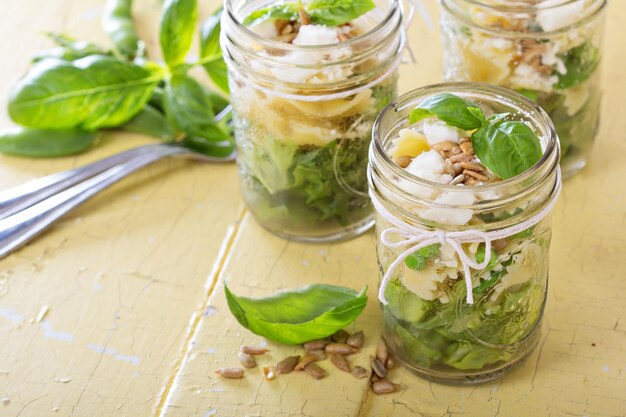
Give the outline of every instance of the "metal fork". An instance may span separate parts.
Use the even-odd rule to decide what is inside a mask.
[[[229,162],[235,160],[235,151],[224,157],[209,157],[175,143],[164,143],[141,146],[112,156],[82,167],[52,174],[0,192],[0,258],[4,257],[32,239],[65,214],[116,182],[141,168],[168,157],[184,157],[206,162]]]

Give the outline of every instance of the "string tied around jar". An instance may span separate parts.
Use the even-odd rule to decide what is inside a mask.
[[[473,304],[473,286],[471,274],[471,269],[478,270],[484,270],[490,262],[493,241],[509,237],[525,230],[537,224],[550,213],[560,194],[562,188],[560,168],[557,168],[555,188],[549,201],[542,209],[530,218],[509,227],[487,232],[474,229],[459,231],[429,230],[408,224],[392,214],[386,209],[378,197],[370,190],[370,197],[376,210],[381,217],[393,225],[381,232],[380,241],[388,249],[406,248],[390,265],[385,273],[381,282],[378,294],[379,301],[386,306],[385,290],[394,271],[408,256],[425,247],[435,244],[448,245],[454,249],[462,264],[467,294],[466,299],[467,304]],[[485,255],[483,262],[478,262],[467,254],[461,245],[465,243],[485,243]]]

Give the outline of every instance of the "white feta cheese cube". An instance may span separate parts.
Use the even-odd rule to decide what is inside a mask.
[[[466,136],[465,132],[462,130],[448,125],[443,121],[435,119],[426,119],[423,124],[423,132],[430,146],[445,141],[458,142],[461,137]]]

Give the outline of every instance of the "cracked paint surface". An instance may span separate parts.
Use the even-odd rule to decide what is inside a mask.
[[[207,166],[181,161],[165,161],[137,173],[76,210],[38,240],[0,262],[0,416],[168,416],[260,416],[267,417],[420,416],[626,416],[626,237],[626,194],[623,186],[626,125],[619,104],[626,95],[626,51],[622,46],[626,4],[612,2],[607,20],[603,74],[605,86],[602,126],[589,167],[567,183],[555,211],[549,296],[540,344],[525,364],[500,380],[479,386],[453,387],[427,382],[401,369],[392,370],[392,379],[404,387],[399,393],[379,397],[368,390],[367,383],[335,369],[327,360],[320,364],[332,375],[317,382],[301,372],[263,381],[260,368],[248,370],[243,380],[224,380],[213,373],[217,367],[239,365],[236,354],[242,344],[267,344],[271,352],[258,358],[259,365],[271,364],[302,350],[269,342],[240,327],[229,312],[222,293],[225,279],[237,294],[256,296],[321,281],[356,288],[369,284],[370,303],[352,328],[365,330],[366,344],[361,353],[350,358],[351,364],[365,366],[379,336],[380,316],[374,293],[378,280],[372,232],[346,244],[308,245],[285,242],[262,230],[242,208],[234,165]],[[0,96],[7,98],[11,86],[28,67],[29,58],[36,50],[49,46],[41,31],[66,32],[78,38],[107,43],[98,23],[103,0],[25,0],[2,5],[9,17],[0,28],[6,37],[19,38],[19,48],[10,42],[0,42],[0,52],[7,63],[0,74]],[[0,188],[7,188],[36,177],[77,166],[150,141],[135,135],[108,132],[98,147],[85,155],[49,160],[27,160],[0,156]],[[437,21],[436,2],[419,1],[419,17],[411,29],[410,37],[418,63],[401,67],[401,91],[441,80],[438,29],[422,21]],[[159,0],[135,0],[134,9],[139,31],[157,60]],[[10,124],[6,113],[0,113],[0,128]],[[204,16],[215,5],[201,2]]]

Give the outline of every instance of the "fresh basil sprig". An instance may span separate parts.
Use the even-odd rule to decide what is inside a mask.
[[[540,142],[534,131],[525,123],[518,121],[504,121],[508,114],[494,114],[487,119],[482,111],[476,104],[450,93],[441,93],[433,96],[424,101],[419,107],[411,111],[409,115],[409,123],[413,124],[430,117],[437,117],[448,125],[466,130],[475,130],[471,135],[473,147],[477,156],[483,164],[502,179],[508,179],[525,172],[541,159],[542,153]]]
[[[342,25],[351,21],[368,12],[376,7],[375,3],[371,0],[313,0],[308,3],[304,9],[309,16],[312,23],[332,27]],[[268,20],[285,20],[296,21],[299,17],[299,5],[295,3],[289,3],[285,4],[280,4],[257,10],[252,13],[244,19],[243,24],[249,26],[253,26]]]
[[[297,344],[329,336],[353,322],[362,312],[367,302],[366,287],[359,293],[351,289],[332,285],[316,284],[301,289],[281,292],[269,297],[254,299],[236,296],[224,285],[225,295],[231,312],[242,326],[257,334],[278,342],[289,344]]]
[[[166,0],[161,18],[160,39],[165,65],[149,61],[143,56],[142,41],[137,37],[131,13],[132,0],[108,0],[102,24],[114,44],[113,50],[58,34],[48,34],[58,47],[36,54],[34,64],[25,76],[13,88],[9,102],[9,116],[23,127],[0,132],[0,152],[15,155],[37,157],[70,155],[88,149],[95,141],[99,130],[115,128],[147,134],[164,140],[177,141],[182,145],[211,156],[230,155],[234,146],[227,118],[218,123],[213,118],[230,103],[227,98],[200,85],[186,74],[189,68],[195,65],[203,65],[216,85],[227,91],[226,70],[219,46],[219,16],[210,16],[203,32],[202,45],[203,55],[199,61],[188,63],[186,59],[192,41],[197,18],[197,0]]]

